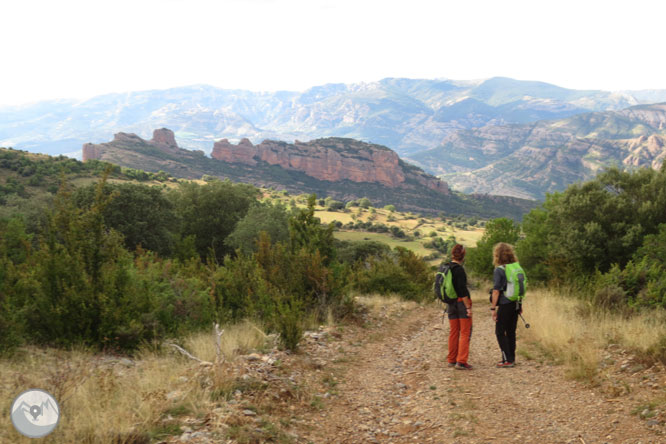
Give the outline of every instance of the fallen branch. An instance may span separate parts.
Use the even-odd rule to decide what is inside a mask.
[[[214,365],[210,362],[202,360],[195,356],[194,356],[187,351],[181,347],[175,344],[171,343],[167,343],[165,344],[174,348],[182,354],[190,359],[194,360],[202,364],[207,365]]]
[[[251,324],[251,327],[259,333],[266,339],[268,338],[268,335],[254,325]]]

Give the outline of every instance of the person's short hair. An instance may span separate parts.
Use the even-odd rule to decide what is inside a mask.
[[[465,255],[466,251],[463,245],[459,244],[457,244],[452,248],[451,253],[451,255],[452,259],[458,261],[462,261]]]
[[[513,246],[507,243],[501,242],[495,245],[493,251],[493,262],[495,266],[505,265],[511,263],[518,262],[517,256],[515,254]]]

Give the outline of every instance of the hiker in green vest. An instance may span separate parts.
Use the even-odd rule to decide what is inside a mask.
[[[513,247],[506,243],[497,243],[493,251],[493,260],[495,267],[493,279],[493,287],[491,301],[492,318],[495,323],[495,331],[498,343],[502,353],[502,360],[495,365],[500,368],[513,367],[515,362],[516,338],[516,332],[518,317],[522,312],[522,298],[524,297],[527,280],[515,254]]]
[[[436,297],[446,303],[450,327],[447,360],[449,366],[459,370],[468,370],[473,367],[468,363],[469,347],[472,330],[472,303],[467,285],[467,279],[465,271],[462,265],[466,252],[464,246],[456,244],[451,251],[452,261],[441,266],[434,284]]]

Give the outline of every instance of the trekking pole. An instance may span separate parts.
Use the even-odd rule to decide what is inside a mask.
[[[526,322],[521,313],[519,313],[520,318],[523,320],[525,328],[528,329],[530,328],[530,324]]]

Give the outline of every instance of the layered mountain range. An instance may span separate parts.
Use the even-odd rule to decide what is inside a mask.
[[[345,201],[367,196],[378,206],[393,204],[400,209],[430,213],[468,214],[486,217],[506,216],[518,218],[536,202],[513,198],[451,193],[446,183],[414,166],[403,162],[395,152],[384,146],[343,138],[328,138],[290,144],[285,142],[266,140],[256,146],[246,138],[235,145],[224,139],[215,143],[210,158],[201,151],[186,150],[179,147],[171,130],[163,128],[154,131],[152,139],[145,140],[133,133],[117,133],[111,142],[98,144],[86,143],[82,147],[83,161],[99,160],[152,172],[164,171],[176,177],[195,179],[210,176],[298,193],[315,193]]]
[[[666,90],[615,92],[570,90],[545,83],[498,78],[477,81],[423,80],[389,78],[376,82],[357,84],[331,84],[314,87],[303,92],[257,92],[219,89],[207,85],[105,95],[82,101],[66,100],[45,102],[24,106],[0,108],[0,145],[51,154],[69,153],[76,156],[82,143],[92,140],[108,140],[117,132],[135,133],[147,139],[154,128],[165,127],[173,129],[182,147],[210,152],[214,140],[225,138],[235,141],[246,138],[257,144],[265,139],[292,141],[332,137],[353,138],[389,146],[401,155],[436,147],[449,135],[458,130],[493,125],[534,122],[545,119],[556,119],[590,111],[616,110],[642,103],[666,101]]]
[[[257,162],[326,182],[363,177],[389,189],[403,178],[394,167],[400,163],[395,152],[428,171],[445,179],[453,188],[465,192],[542,199],[546,192],[564,189],[568,184],[593,177],[600,169],[612,164],[657,167],[663,162],[663,117],[660,105],[640,105],[646,102],[666,101],[666,90],[612,92],[570,90],[545,83],[496,78],[478,81],[388,79],[364,84],[332,84],[315,87],[303,92],[255,92],[200,86],[106,95],[83,101],[57,101],[0,109],[0,144],[30,151],[81,156],[80,145],[91,140],[110,140],[113,134],[120,134],[114,145],[137,146],[146,141],[154,128],[167,127],[176,131],[170,145],[155,139],[144,147],[159,147],[163,157],[170,147],[179,153],[176,164],[183,158],[208,161],[206,154],[249,169]],[[353,145],[348,138],[376,142],[372,146],[387,146],[396,151],[390,155],[375,149],[372,168],[353,166],[343,146]],[[336,150],[320,149],[325,144],[338,143]],[[419,176],[426,188],[434,183]],[[325,138],[335,138],[346,142],[321,141]],[[123,153],[126,160],[137,154]],[[192,152],[182,153],[180,146]],[[247,170],[245,177],[255,177]]]
[[[409,159],[429,172],[439,175],[449,182],[453,188],[464,192],[485,193],[536,199],[543,199],[545,193],[564,189],[568,184],[590,179],[602,169],[615,165],[628,168],[639,167],[660,168],[666,156],[666,103],[650,105],[640,105],[617,111],[586,113],[563,119],[524,124],[491,126],[459,131],[446,138],[439,147],[414,154]]]

